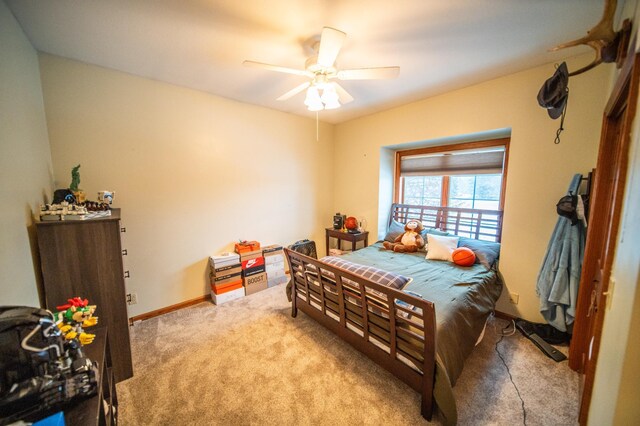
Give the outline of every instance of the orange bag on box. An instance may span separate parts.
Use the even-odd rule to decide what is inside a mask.
[[[255,251],[260,249],[260,243],[256,241],[242,241],[238,243],[235,243],[235,249],[236,253],[241,254],[243,253]]]

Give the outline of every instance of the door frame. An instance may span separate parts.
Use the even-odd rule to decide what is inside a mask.
[[[582,386],[579,421],[582,426],[587,424],[604,318],[607,304],[607,300],[610,296],[609,283],[614,258],[626,181],[628,162],[628,154],[638,97],[638,86],[640,74],[640,53],[634,53],[627,56],[604,111],[603,124],[596,170],[594,187],[590,210],[590,222],[588,227],[582,271],[579,287],[574,329],[569,354],[569,367],[584,374]],[[634,38],[630,46],[636,46]]]

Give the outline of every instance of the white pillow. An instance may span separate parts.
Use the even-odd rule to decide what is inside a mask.
[[[426,259],[431,260],[441,260],[452,261],[452,252],[457,248],[459,237],[439,236],[431,234],[427,234],[428,248]]]

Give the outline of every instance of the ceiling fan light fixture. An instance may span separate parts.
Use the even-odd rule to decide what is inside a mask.
[[[336,109],[340,107],[341,107],[341,105],[338,100],[339,99],[337,99],[327,102],[324,103],[324,108],[328,110],[332,109]]]
[[[306,97],[304,103],[309,109],[314,106],[318,106],[318,105],[322,106],[322,101],[317,87],[315,86],[310,86],[307,90]]]
[[[338,100],[338,94],[336,93],[335,86],[331,83],[325,85],[323,89],[323,93],[321,97],[323,103],[327,103],[332,102],[336,100]]]
[[[326,108],[325,107],[321,102],[319,102],[321,103],[308,105],[308,110],[311,111],[320,111]]]
[[[327,83],[324,88],[321,99],[325,106],[325,109],[335,109],[340,107],[341,105],[339,101],[339,97],[336,91],[335,87],[333,83]]]
[[[277,98],[278,101],[284,101],[307,90],[304,104],[311,111],[319,111],[323,109],[335,109],[354,100],[352,96],[339,84],[331,80],[335,79],[344,80],[371,80],[397,78],[400,69],[398,66],[386,67],[375,67],[339,70],[336,61],[346,35],[344,32],[330,27],[324,27],[320,36],[309,39],[305,44],[311,54],[305,62],[305,69],[301,70],[253,61],[243,61],[245,66],[257,67],[277,72],[298,75],[307,77],[311,80],[301,84]]]

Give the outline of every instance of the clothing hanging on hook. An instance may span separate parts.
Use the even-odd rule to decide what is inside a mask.
[[[540,312],[547,322],[557,329],[571,334],[574,320],[586,235],[584,223],[578,220],[573,220],[562,214],[558,219],[550,240],[537,280],[536,291],[540,299]],[[582,174],[575,174],[568,189],[569,194],[577,195],[582,179]]]

